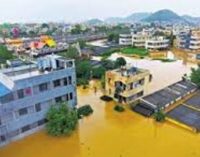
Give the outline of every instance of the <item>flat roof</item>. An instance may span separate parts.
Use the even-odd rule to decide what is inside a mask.
[[[191,98],[186,101],[185,104],[191,107],[193,107],[199,109],[200,109],[200,91]]]
[[[196,110],[194,110],[186,106],[182,105],[181,105],[177,107],[171,111],[167,113],[167,116],[172,119],[182,123],[186,125],[194,128],[198,130],[196,131],[200,131],[200,112]]]
[[[153,104],[153,105],[158,107],[161,108],[166,107],[166,105],[173,103],[175,100],[186,95],[187,93],[192,91],[198,88],[192,83],[186,80],[181,80],[183,81],[180,81],[163,89],[153,93],[141,99],[145,100],[143,101],[150,103],[148,104]]]

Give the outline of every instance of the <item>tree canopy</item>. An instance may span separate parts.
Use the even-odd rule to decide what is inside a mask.
[[[200,86],[200,67],[196,69],[192,68],[192,72],[190,77],[192,82],[195,83],[199,88]]]
[[[66,135],[70,135],[75,128],[76,128],[78,121],[78,115],[76,110],[70,108],[66,103],[61,103],[63,104],[58,104],[54,106],[51,107],[47,114],[47,119],[48,121],[46,127],[47,127],[47,131],[50,135],[57,136]]]
[[[126,60],[122,57],[119,57],[119,59],[118,57],[115,63],[115,64],[117,68],[123,66],[127,65],[126,64]]]

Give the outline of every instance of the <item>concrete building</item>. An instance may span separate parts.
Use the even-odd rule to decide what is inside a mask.
[[[129,68],[125,67],[120,68],[122,69],[118,69],[106,72],[106,95],[122,103],[131,103],[135,101],[143,96],[147,94],[148,88],[148,86],[152,78],[150,73],[148,70],[140,69],[133,67]]]
[[[119,45],[125,46],[129,46],[132,45],[132,35],[130,34],[120,34],[119,37]]]
[[[150,34],[142,32],[137,32],[139,33],[131,34],[121,34],[119,38],[119,45],[128,46],[132,46],[136,47],[149,49],[152,50],[164,50],[168,48],[169,46],[169,40],[162,36],[155,37],[150,35]]]
[[[198,30],[193,30],[195,31],[191,31],[188,33],[183,33],[178,35],[177,38],[176,45],[178,48],[191,50],[192,51],[196,51],[200,50],[200,31]]]
[[[146,42],[149,37],[150,36],[142,32],[138,32],[140,33],[133,34],[132,37],[132,46],[136,47],[140,47],[144,48],[146,44]]]
[[[39,58],[38,61],[32,64],[19,66],[19,67],[4,69],[0,71],[0,146],[21,138],[35,132],[40,129],[43,128],[46,121],[45,116],[50,106],[62,101],[67,101],[69,106],[73,107],[77,104],[76,83],[76,78],[74,60],[67,60],[59,56],[51,55],[53,56],[47,56],[44,58]]]
[[[145,46],[146,49],[155,50],[164,50],[168,48],[169,46],[169,40],[165,38],[160,36],[161,37],[153,37],[147,40]]]

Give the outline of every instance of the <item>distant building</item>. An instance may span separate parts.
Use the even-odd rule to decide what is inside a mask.
[[[38,59],[37,63],[32,64],[28,65],[22,65],[18,67],[4,69],[0,71],[0,145],[4,145],[10,142],[21,138],[35,132],[43,127],[46,121],[45,116],[50,106],[62,101],[67,101],[69,106],[75,107],[77,103],[76,84],[76,80],[75,67],[74,60],[67,60],[59,56],[53,55]]]
[[[137,32],[139,33],[131,34],[121,34],[119,38],[119,45],[126,46],[133,46],[135,47],[144,48],[152,50],[164,50],[168,48],[169,48],[169,40],[167,39],[163,36],[152,36],[147,33],[143,32]]]
[[[181,49],[185,49],[193,51],[197,51],[200,50],[200,31],[191,31],[188,33],[182,33],[177,36],[176,46]]]
[[[106,72],[106,95],[122,103],[131,103],[135,101],[143,96],[147,94],[148,86],[150,82],[152,77],[149,71],[148,70],[140,69],[133,67],[129,68],[123,67],[123,68]]]
[[[133,34],[132,37],[132,45],[135,47],[140,47],[144,48],[146,44],[146,42],[149,37],[146,33],[140,32],[139,33]]]
[[[120,34],[119,41],[119,45],[126,46],[132,45],[132,35],[130,34]]]
[[[145,47],[146,49],[155,50],[164,50],[168,48],[169,48],[169,40],[163,37],[155,37],[151,38],[147,40],[146,41]]]

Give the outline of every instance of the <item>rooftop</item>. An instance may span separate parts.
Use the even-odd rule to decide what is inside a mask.
[[[37,60],[38,61],[31,63],[33,64],[26,65],[22,65],[17,67],[4,69],[0,71],[1,76],[6,79],[8,79],[12,81],[20,80],[32,77],[50,73],[53,71],[62,69],[69,68],[74,66],[73,60],[64,58],[56,55],[49,55],[51,56],[42,57]]]
[[[181,80],[183,81],[180,81],[163,89],[158,91],[143,98],[144,101],[149,103],[150,104],[154,105],[155,107],[164,108],[168,105],[172,103],[178,99],[184,96],[188,93],[192,91],[197,89],[197,87],[193,84],[190,82],[186,80]]]
[[[141,69],[134,67],[122,67],[122,68],[110,71],[113,73],[118,74],[116,75],[121,75],[121,77],[126,77],[137,76],[138,74],[142,74],[148,72],[149,74],[149,71],[147,70]]]

